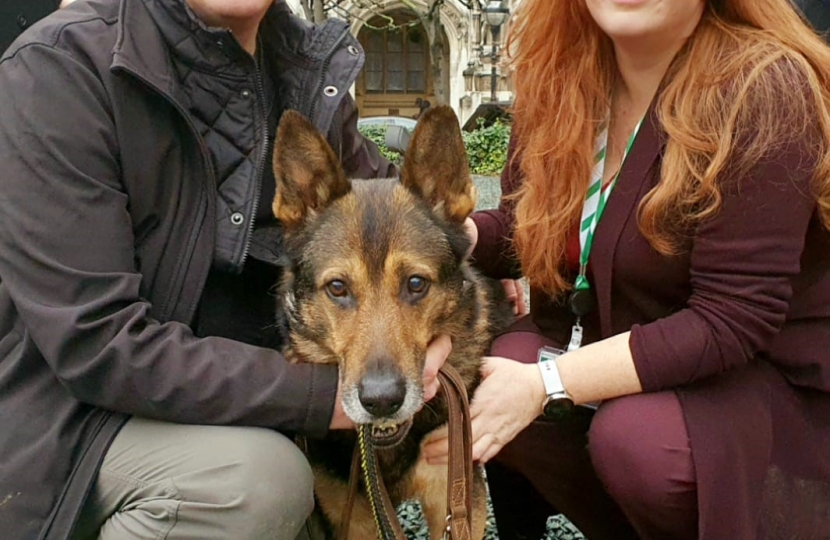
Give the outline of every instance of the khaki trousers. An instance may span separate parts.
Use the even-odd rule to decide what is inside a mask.
[[[259,428],[181,425],[134,418],[126,423],[106,454],[97,479],[82,512],[71,540],[290,540],[307,537],[305,522],[313,508],[313,475],[305,457],[292,441],[275,431]]]

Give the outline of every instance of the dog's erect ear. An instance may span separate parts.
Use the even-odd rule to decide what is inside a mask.
[[[428,201],[438,214],[453,222],[462,222],[473,211],[475,204],[475,192],[470,176],[466,153],[458,120],[454,112],[449,106],[442,105],[429,108],[419,121],[406,152],[401,177],[401,183]]]
[[[299,225],[309,217],[312,217],[330,203],[349,192],[351,187],[334,153],[324,138],[306,118],[296,111],[290,110],[284,113],[279,122],[273,157],[273,168],[276,181],[276,192],[272,207],[275,216],[287,230]]]

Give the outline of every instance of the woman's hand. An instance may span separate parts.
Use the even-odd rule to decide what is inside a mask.
[[[501,357],[485,357],[481,370],[483,380],[475,393],[471,406],[473,446],[473,459],[481,464],[485,463],[493,457],[521,431],[542,413],[542,406],[545,396],[545,389],[538,367],[534,364],[524,364]],[[430,464],[447,463],[448,451],[447,427],[434,431],[424,443],[422,454]]]
[[[528,314],[528,309],[525,300],[523,284],[521,280],[506,279],[502,279],[501,282],[508,300],[513,306],[514,315],[521,316]],[[467,258],[471,255],[477,243],[478,237],[478,231],[475,222],[468,216],[464,222],[463,227],[471,243],[467,253]]]
[[[503,279],[502,278],[501,283],[504,289],[507,300],[513,305],[513,314],[520,317],[529,313],[525,299],[523,280]]]
[[[468,237],[471,243],[466,255],[469,257],[474,249],[477,243],[478,237],[478,232],[477,227],[474,221],[468,216],[463,223],[464,230]]]

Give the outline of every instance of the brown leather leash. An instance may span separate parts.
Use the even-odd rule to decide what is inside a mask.
[[[447,363],[439,372],[438,377],[447,404],[449,451],[447,506],[447,524],[444,535],[444,540],[471,540],[472,528],[471,520],[473,475],[471,419],[466,387],[458,372]],[[396,509],[392,504],[383,480],[376,470],[377,462],[376,450],[371,443],[370,426],[360,426],[358,436],[358,442],[355,447],[351,468],[348,497],[341,513],[341,526],[338,540],[347,540],[352,511],[361,477],[361,470],[375,519],[379,540],[406,540],[397,518]]]

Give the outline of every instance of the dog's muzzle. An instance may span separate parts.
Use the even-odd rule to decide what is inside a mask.
[[[377,422],[372,424],[372,438],[375,446],[382,448],[388,448],[398,444],[407,436],[412,424],[412,418],[401,423],[387,421]]]

